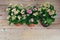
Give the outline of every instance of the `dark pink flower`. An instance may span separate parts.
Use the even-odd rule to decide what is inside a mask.
[[[27,13],[32,14],[32,11],[31,10],[27,10]]]

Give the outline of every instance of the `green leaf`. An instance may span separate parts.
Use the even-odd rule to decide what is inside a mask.
[[[50,9],[53,10],[54,10],[54,6],[52,5],[50,5]]]

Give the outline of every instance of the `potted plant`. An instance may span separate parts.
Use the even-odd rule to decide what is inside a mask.
[[[19,6],[15,4],[13,5],[14,4],[10,4],[7,10],[8,14],[9,15],[7,19],[8,19],[9,24],[13,23],[14,24],[17,26],[19,26],[24,23],[24,18],[23,20],[24,17],[23,16],[25,13],[25,9],[21,6]]]
[[[56,9],[55,11],[54,6],[47,2],[43,4],[41,4],[41,5],[38,9],[39,16],[38,16],[41,23],[44,27],[47,27],[52,24],[52,22],[56,21],[55,20],[54,16],[56,15]]]
[[[46,27],[47,27],[52,24],[52,22],[56,21],[55,20],[55,17],[54,17],[56,14],[56,9],[55,11],[54,6],[47,2],[43,4],[41,4],[41,5],[38,9],[36,6],[30,7],[32,6],[27,6],[25,9],[22,4],[20,6],[16,4],[12,5],[14,4],[10,4],[7,10],[8,14],[8,18],[6,19],[8,19],[8,23],[11,24],[12,23],[16,25],[17,26],[19,26],[25,23],[26,24],[30,27],[33,27],[38,24],[38,21],[40,21],[43,26]]]
[[[25,21],[28,26],[30,27],[34,27],[36,23],[37,25],[38,23],[38,16],[37,18],[38,14],[38,9],[34,6],[32,7],[28,6],[28,8],[26,10],[26,21]]]

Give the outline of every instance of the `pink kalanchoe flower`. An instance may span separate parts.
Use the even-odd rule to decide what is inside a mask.
[[[27,13],[32,14],[32,11],[31,10],[27,10]]]

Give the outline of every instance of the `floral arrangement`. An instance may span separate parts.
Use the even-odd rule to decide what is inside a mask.
[[[43,4],[39,7],[38,11],[39,15],[39,19],[40,19],[42,25],[46,27],[52,24],[52,22],[56,21],[55,20],[54,16],[56,15],[56,9],[55,11],[54,6],[47,2]]]
[[[52,21],[53,23],[55,19],[54,16],[56,15],[56,11],[54,10],[54,6],[48,3],[46,3],[42,4],[38,9],[36,6],[30,7],[32,6],[27,6],[25,9],[22,4],[20,6],[16,4],[12,5],[13,4],[10,4],[7,10],[8,14],[9,15],[7,19],[8,19],[8,23],[11,24],[12,23],[16,25],[26,24],[31,26],[35,26],[33,25],[38,24],[38,21],[40,21],[42,25],[46,27],[47,26],[51,25],[52,23]]]
[[[11,4],[9,6],[7,10],[8,14],[9,15],[7,19],[8,19],[8,22],[10,25],[12,22],[13,24],[23,24],[24,22],[23,22],[24,16],[22,14],[24,14],[24,12],[23,11],[25,11],[25,9],[22,6],[19,7],[17,4],[13,5]],[[22,12],[23,12],[23,13]]]
[[[38,18],[37,20],[38,11],[36,10],[39,10],[35,7],[36,6],[32,7],[29,6],[25,8],[24,9],[22,5],[19,6],[15,4],[15,5],[10,4],[7,10],[8,11],[8,15],[9,15],[7,19],[8,19],[9,24],[13,23],[13,24],[17,25],[15,24],[24,24],[24,23],[28,25],[33,24],[38,24],[38,20],[37,22]]]
[[[33,7],[28,6],[26,10],[26,18],[25,22],[27,25],[34,24],[38,24],[38,10],[35,6]]]

